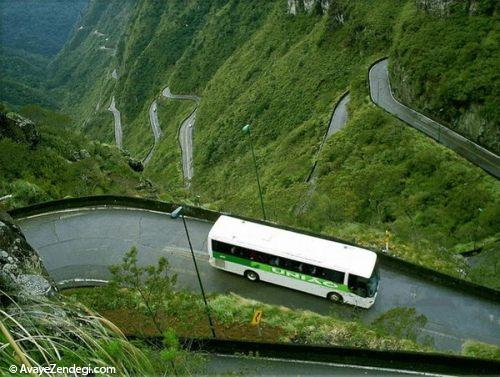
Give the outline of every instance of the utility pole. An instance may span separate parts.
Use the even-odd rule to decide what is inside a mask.
[[[178,218],[180,216],[182,220],[188,242],[196,273],[204,302],[205,308],[213,338],[217,338],[216,335],[209,307],[202,282],[199,272],[193,249],[188,230],[184,215],[182,215],[183,208],[184,207],[180,206],[170,214],[171,218],[174,219]]]
[[[263,219],[266,220],[266,216],[263,198],[261,188],[258,169],[255,155],[251,136],[251,128],[250,124],[246,124],[242,129],[243,132],[248,134],[249,138],[249,140],[252,156],[255,169],[257,183],[260,201],[261,209],[262,209]]]

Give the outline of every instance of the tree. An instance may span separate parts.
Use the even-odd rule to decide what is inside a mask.
[[[173,296],[173,289],[177,280],[177,274],[169,274],[169,263],[165,257],[159,257],[157,266],[151,265],[143,267],[138,266],[137,256],[138,252],[136,247],[134,247],[123,256],[123,264],[111,266],[110,269],[112,276],[111,287],[117,289],[126,287],[138,293],[141,301],[159,334],[163,334],[165,330],[160,323],[160,314],[165,311],[165,300]]]

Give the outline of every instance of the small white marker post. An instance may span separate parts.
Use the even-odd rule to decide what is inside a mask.
[[[387,229],[385,233],[385,237],[384,239],[385,243],[385,247],[384,252],[387,253],[389,252],[389,242],[391,238],[391,232]]]

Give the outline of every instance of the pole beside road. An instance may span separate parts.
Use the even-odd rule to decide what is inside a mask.
[[[243,132],[248,134],[249,138],[249,140],[252,156],[255,169],[257,183],[261,207],[263,216],[263,220],[267,220],[265,210],[263,198],[262,193],[259,176],[258,168],[254,151],[253,144],[251,136],[251,125],[247,123],[242,129]]]

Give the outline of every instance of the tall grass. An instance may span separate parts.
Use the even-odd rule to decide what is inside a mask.
[[[107,320],[78,304],[69,304],[63,301],[37,297],[25,302],[16,303],[15,299],[9,298],[10,302],[8,306],[0,308],[0,374],[10,374],[9,369],[11,365],[41,368],[48,367],[52,364],[63,367],[73,366],[114,367],[118,375],[126,376],[147,375],[155,374],[153,366],[144,353],[129,342],[117,327]],[[70,375],[63,372],[63,376]]]

